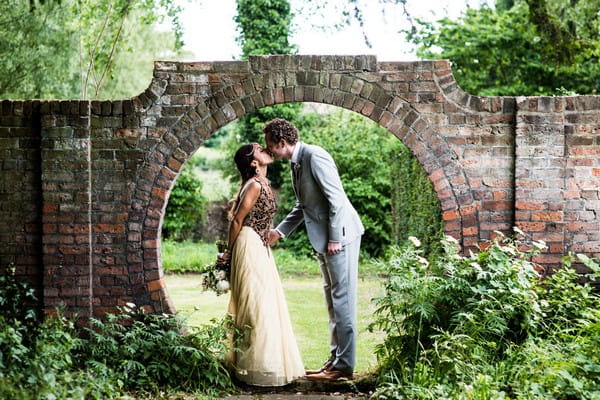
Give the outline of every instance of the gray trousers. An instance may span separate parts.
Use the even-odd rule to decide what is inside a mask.
[[[339,253],[331,256],[323,254],[318,254],[323,277],[323,284],[325,299],[329,317],[330,331],[330,350],[334,368],[345,373],[353,373],[356,359],[357,325],[357,286],[358,264],[361,237],[359,236],[356,240],[343,246],[343,250]]]

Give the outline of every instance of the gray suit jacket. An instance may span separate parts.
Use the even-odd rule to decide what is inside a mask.
[[[320,253],[326,253],[328,241],[340,242],[344,245],[352,241],[364,233],[364,228],[356,211],[345,194],[333,157],[321,147],[298,142],[299,150],[298,163],[292,173],[292,178],[297,201],[296,205],[283,221],[277,226],[278,230],[286,236],[293,232],[304,220],[310,242],[315,250]]]

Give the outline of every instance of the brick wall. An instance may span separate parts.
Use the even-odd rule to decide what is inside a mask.
[[[516,205],[516,224],[537,239],[544,240],[549,246],[549,252],[540,256],[537,261],[549,265],[557,265],[565,252],[584,253],[598,258],[600,250],[600,97],[581,96],[577,97],[562,97],[517,98],[518,110],[516,122]]]
[[[40,111],[40,102],[33,101],[23,102],[13,102],[4,100],[1,105],[0,116],[0,273],[7,273],[8,266],[14,266],[16,275],[27,278],[37,292],[41,307],[43,271],[42,250],[42,191],[40,131],[41,118]]]
[[[600,257],[600,157],[600,97],[476,97],[462,91],[455,82],[448,61],[379,62],[372,56],[256,56],[247,61],[219,62],[155,62],[154,79],[146,91],[133,99],[108,101],[3,101],[0,117],[0,219],[0,269],[14,264],[20,277],[33,281],[41,296],[40,308],[50,314],[58,304],[82,317],[101,315],[131,301],[153,312],[174,311],[162,274],[159,243],[162,219],[171,189],[183,165],[213,132],[245,114],[269,105],[295,101],[325,103],[352,110],[373,120],[403,141],[414,152],[433,183],[442,209],[446,233],[458,238],[466,251],[491,238],[496,230],[509,234],[515,225],[551,246],[537,261],[552,268],[567,251],[583,252],[592,257]]]

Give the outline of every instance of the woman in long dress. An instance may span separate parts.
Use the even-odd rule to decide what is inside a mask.
[[[223,257],[231,261],[231,295],[228,311],[232,316],[235,327],[242,332],[241,340],[236,343],[240,351],[231,353],[231,363],[236,377],[241,381],[251,385],[262,386],[283,386],[304,375],[304,368],[293,331],[281,282],[268,241],[268,235],[276,208],[276,203],[266,176],[267,166],[274,161],[268,151],[256,143],[241,146],[234,158],[242,179],[240,190],[233,204],[228,239],[228,250]]]

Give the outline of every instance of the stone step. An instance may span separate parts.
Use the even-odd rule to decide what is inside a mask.
[[[355,375],[355,379],[350,381],[328,382],[322,382],[310,381],[305,378],[301,378],[286,386],[277,388],[271,387],[258,387],[241,384],[239,384],[240,391],[226,398],[230,400],[249,400],[253,399],[284,400],[298,399],[309,400],[315,400],[326,399],[330,400],[353,399],[369,399],[375,388],[376,384],[375,377],[371,375],[363,375],[359,376]]]

